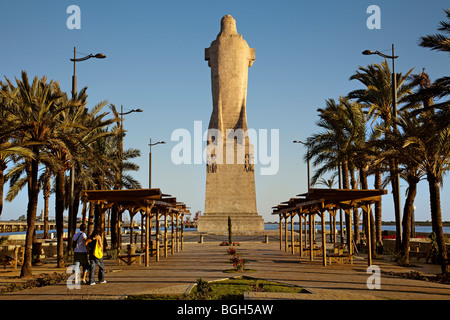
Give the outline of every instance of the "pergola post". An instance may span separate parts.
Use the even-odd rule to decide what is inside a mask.
[[[303,218],[301,213],[299,211],[298,217],[299,215],[299,254],[301,258],[303,254]]]
[[[312,229],[313,221],[313,217],[312,219],[313,213],[310,213],[309,216],[309,234],[310,252],[310,261],[313,261],[313,252],[314,248],[313,239],[313,227]]]
[[[159,220],[159,208],[156,213],[156,235],[155,233],[156,241],[156,261],[159,261],[160,259],[160,244],[159,237],[160,239],[159,230],[160,225]]]
[[[350,256],[351,255],[353,254],[353,246],[352,227],[352,214],[351,209],[346,209],[344,210],[347,216],[347,222],[348,226],[347,231],[347,244]]]
[[[280,249],[281,251],[283,247],[282,245],[283,237],[283,233],[282,228],[283,230],[282,221],[283,216],[281,213],[279,216],[279,228],[280,244]]]
[[[141,217],[141,249],[143,249],[144,245],[144,214],[142,210],[140,211]]]
[[[178,212],[176,215],[176,251],[178,254],[179,250],[179,223],[180,215]]]
[[[295,213],[293,212],[291,212],[290,222],[291,226],[291,254],[294,254],[295,245],[294,232],[294,220],[293,220]]]
[[[175,254],[174,253],[175,248],[173,247],[175,247],[174,242],[174,213],[172,210],[171,215],[171,255]]]
[[[127,210],[129,211],[130,219],[130,242],[129,242],[131,246],[133,243],[133,225],[134,213],[132,213],[132,209]]]
[[[371,207],[370,209],[370,204],[366,204],[368,205],[363,206],[363,211],[366,216],[366,239],[367,243],[366,246],[368,253],[368,266],[371,266],[372,264],[372,257],[371,238],[370,219],[370,213]]]
[[[184,233],[183,235],[184,229],[184,224],[183,222],[184,214],[185,213],[181,214],[181,251],[183,251],[184,247]]]
[[[325,266],[327,265],[326,260],[326,241],[325,222],[325,211],[324,209],[321,213],[321,220],[322,238],[322,246],[323,262],[323,266]]]
[[[333,242],[335,245],[336,241],[337,234],[336,225],[336,210],[333,210]]]
[[[118,239],[117,248],[117,255],[119,255],[121,251],[122,239],[122,227],[121,225],[122,215],[124,211],[122,208],[120,211],[119,209],[117,216],[117,235]]]
[[[165,211],[164,216],[164,257],[167,257],[168,255],[168,246],[167,227],[167,219],[168,213],[169,212]]]
[[[304,221],[304,247],[306,250],[308,243],[307,243],[308,241],[307,224],[307,217],[306,213],[303,217]]]
[[[148,267],[149,265],[149,254],[150,250],[149,245],[150,245],[149,236],[149,231],[151,234],[151,230],[149,230],[149,218],[150,212],[148,204],[147,207],[145,218],[145,260],[145,267]]]
[[[289,251],[288,250],[288,235],[287,231],[288,217],[288,213],[286,213],[285,218],[285,224],[284,226],[285,230],[284,229],[285,235],[285,252]]]
[[[150,253],[152,249],[150,246],[151,236],[151,211],[153,207],[155,202],[153,200],[150,206],[150,204],[148,201],[146,205],[145,216],[145,266],[148,267],[149,265],[149,261]],[[143,225],[141,225],[141,228],[143,228]]]

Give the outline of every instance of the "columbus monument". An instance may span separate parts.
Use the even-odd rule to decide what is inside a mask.
[[[211,81],[213,108],[209,125],[207,141],[206,168],[207,172],[206,179],[205,211],[198,221],[198,232],[226,232],[228,228],[228,217],[231,217],[233,232],[264,231],[264,219],[257,213],[254,171],[254,160],[253,145],[249,142],[247,122],[246,107],[248,69],[255,61],[255,49],[249,47],[247,43],[237,31],[235,19],[230,15],[225,15],[221,21],[221,29],[217,37],[205,51],[205,57],[211,70]]]

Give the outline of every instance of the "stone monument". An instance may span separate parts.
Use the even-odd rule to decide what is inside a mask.
[[[264,231],[264,220],[257,212],[254,172],[253,153],[253,146],[250,142],[247,132],[246,98],[247,94],[248,69],[253,63],[255,59],[255,50],[249,47],[247,43],[237,31],[235,19],[230,15],[225,15],[221,21],[221,30],[217,37],[205,51],[205,57],[211,70],[211,77],[213,108],[208,130],[207,149],[205,212],[198,220],[198,232],[226,232],[228,228],[228,217],[231,216],[233,232]]]

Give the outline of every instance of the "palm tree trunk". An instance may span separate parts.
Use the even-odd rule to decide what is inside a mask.
[[[391,160],[389,164],[389,168],[391,177],[394,177],[391,180],[392,191],[393,197],[396,227],[396,251],[399,251],[401,246],[401,231],[399,226],[401,221],[397,221],[399,216],[396,211],[398,207],[397,203],[397,199],[396,195],[399,190],[397,190],[397,185],[396,180],[397,182],[398,177],[395,176],[394,169],[396,166],[395,161]]]
[[[419,181],[418,177],[412,176],[408,176],[408,185],[409,185],[403,213],[403,220],[402,224],[403,230],[401,253],[403,261],[406,265],[409,265],[410,239],[411,221],[412,214],[414,210],[414,201],[417,191],[417,185]]]
[[[353,240],[357,245],[360,241],[359,218],[359,212],[357,207],[353,207],[352,211],[353,213],[353,229],[354,235]],[[358,188],[356,179],[355,178],[355,173],[352,165],[350,169],[351,187],[352,189],[356,189]]]
[[[49,232],[48,214],[49,216],[49,201],[51,185],[50,177],[49,177],[45,180],[44,193],[44,236],[43,234],[44,239],[48,239],[49,237],[48,230]]]
[[[35,154],[35,159],[31,159],[31,165],[27,173],[29,173],[28,178],[28,182],[29,186],[27,213],[27,228],[25,242],[25,249],[24,260],[21,271],[20,278],[28,278],[33,276],[32,271],[32,250],[33,238],[35,230],[36,214],[37,210],[38,198],[39,189],[38,191],[38,172],[39,162],[38,158],[39,152],[39,147],[33,147],[33,151]]]
[[[348,161],[346,160],[345,159],[342,163],[343,189],[350,189],[349,180],[349,170]],[[350,224],[349,219],[347,216],[347,214],[345,214],[345,227],[347,231],[347,245],[350,246],[350,241],[351,237],[350,235],[352,226]]]
[[[118,218],[118,210],[117,206],[113,206],[111,209],[110,225],[111,235],[111,245],[112,249],[117,249],[118,247],[118,226],[117,222]]]
[[[0,163],[0,215],[2,214],[3,202],[3,191],[5,179],[4,178],[4,170],[6,169],[6,165],[3,161],[1,162]]]
[[[94,229],[95,211],[96,204],[95,206],[95,204],[91,202],[89,206],[88,226],[88,235],[90,236],[92,233]]]
[[[440,200],[440,193],[439,180],[432,173],[428,171],[427,174],[427,179],[429,184],[430,198],[430,205],[433,231],[436,235],[436,239],[439,251],[438,259],[441,264],[442,273],[450,273],[450,266],[443,264],[447,258],[447,253],[443,230],[441,209]]]
[[[59,170],[56,176],[56,183],[55,216],[56,220],[57,242],[57,267],[60,268],[64,267],[64,243],[63,239],[64,227],[64,199],[65,171],[63,170]]]

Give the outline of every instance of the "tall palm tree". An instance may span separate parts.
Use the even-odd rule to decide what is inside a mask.
[[[343,185],[343,189],[349,189],[349,162],[350,156],[349,152],[351,144],[346,126],[346,120],[341,104],[333,99],[327,99],[325,109],[320,108],[317,110],[319,114],[319,119],[316,123],[319,128],[324,130],[309,137],[308,142],[310,148],[309,152],[306,156],[306,160],[313,160],[313,165],[318,168],[312,178],[311,184],[315,184],[320,177],[327,172],[335,172],[339,165],[342,165]]]
[[[379,117],[386,133],[391,131],[395,121],[393,111],[392,86],[392,74],[386,59],[380,64],[372,64],[365,67],[360,66],[355,74],[350,77],[350,80],[359,80],[366,88],[352,91],[347,95],[353,99],[357,99],[357,101],[369,106],[368,113],[369,117],[372,117],[374,122]],[[411,93],[411,86],[405,82],[410,74],[412,73],[413,69],[411,69],[404,75],[396,73],[397,93],[398,100]],[[392,185],[394,204],[394,208],[396,212],[395,216],[396,220],[400,216],[400,212],[398,212],[397,199],[395,195],[397,192],[397,182],[392,178]],[[393,178],[397,165],[393,158],[389,164],[390,174]],[[397,230],[397,249],[399,249],[401,235],[400,230]]]
[[[434,103],[435,98],[441,99],[450,93],[450,82],[446,85],[444,85],[446,81],[445,77],[438,80],[431,84],[428,76],[423,70],[422,73],[414,77],[412,83],[418,86],[418,90],[404,99],[407,103],[404,109],[407,110],[412,109],[411,113],[411,117],[419,116],[425,129],[418,135],[409,138],[409,143],[414,145],[418,149],[417,153],[420,154],[421,166],[426,175],[429,187],[430,197],[430,206],[433,232],[435,233],[439,251],[439,257],[442,263],[442,273],[450,273],[450,267],[443,263],[447,258],[447,251],[443,232],[442,217],[440,199],[440,189],[439,185],[443,183],[443,177],[446,171],[450,169],[450,115],[448,108],[450,101],[441,101]]]
[[[442,263],[442,272],[446,273],[450,272],[449,266],[443,263],[447,258],[447,251],[443,232],[442,217],[440,199],[440,186],[443,182],[443,176],[450,168],[450,127],[443,128],[437,125],[433,117],[428,117],[424,119],[424,129],[419,136],[409,137],[408,144],[413,144],[417,150],[417,152],[420,156],[421,164],[420,164],[426,175],[429,186],[430,198],[430,205],[433,231],[436,235],[436,238],[439,250],[439,256]]]
[[[40,159],[40,152],[44,146],[60,144],[57,133],[61,129],[61,124],[58,120],[59,114],[68,106],[62,106],[59,103],[62,93],[57,82],[52,81],[48,82],[45,76],[40,79],[35,77],[30,85],[27,73],[22,70],[21,79],[16,79],[16,86],[8,79],[6,79],[8,86],[7,90],[2,90],[2,98],[5,99],[10,109],[16,120],[28,126],[16,134],[17,139],[33,144],[29,147],[34,156],[30,161],[29,171],[27,172],[28,180],[27,230],[25,244],[25,250],[24,261],[21,272],[21,277],[32,277],[32,245],[34,232],[38,199],[38,174]]]
[[[316,125],[326,130],[308,138],[310,149],[307,159],[314,159],[314,166],[319,168],[315,173],[312,179],[313,184],[323,174],[328,171],[334,171],[342,164],[343,182],[343,189],[350,189],[350,183],[353,189],[357,187],[354,170],[358,164],[354,161],[357,148],[365,139],[365,116],[362,110],[361,105],[344,97],[340,97],[338,102],[332,99],[326,101],[326,109],[318,109],[320,118]],[[359,218],[357,210],[355,208],[354,215],[355,242],[358,242],[359,236]],[[351,228],[347,220],[347,230]]]
[[[400,251],[402,263],[409,265],[409,259],[411,221],[414,210],[414,202],[417,191],[417,186],[424,174],[423,169],[421,165],[423,161],[421,157],[423,155],[414,143],[409,143],[416,137],[420,138],[423,132],[427,130],[422,120],[418,117],[413,117],[407,112],[402,112],[398,118],[397,123],[401,130],[393,131],[386,133],[383,139],[377,141],[373,141],[374,144],[383,145],[384,150],[379,156],[376,162],[380,162],[386,159],[395,159],[399,165],[398,170],[399,174],[404,178],[408,184],[403,212],[402,223],[403,232],[402,237],[402,241]]]
[[[8,109],[8,102],[0,95],[0,216],[3,208],[3,197],[4,185],[6,181],[4,172],[7,168],[9,162],[13,160],[15,155],[30,157],[32,157],[32,152],[24,146],[28,145],[22,141],[12,138],[14,133],[23,128],[23,124],[17,121]],[[0,82],[0,91],[7,91],[7,85]]]

